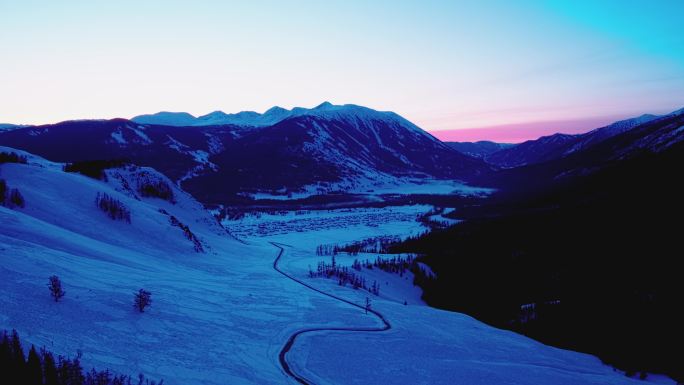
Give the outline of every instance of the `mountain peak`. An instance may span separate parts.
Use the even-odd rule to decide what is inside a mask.
[[[211,117],[211,118],[224,117],[228,115],[224,112],[220,110],[216,110],[214,111],[202,116],[200,116],[200,118],[204,118]]]
[[[186,112],[177,112],[162,111],[152,114],[138,115],[130,120],[140,124],[149,124],[166,125],[181,126],[190,125],[198,118]]]
[[[329,108],[333,107],[333,104],[327,101],[324,101],[324,102],[315,107],[314,110],[328,109]]]
[[[281,113],[288,112],[288,110],[279,106],[273,106],[264,112],[263,115],[269,115],[277,113]]]

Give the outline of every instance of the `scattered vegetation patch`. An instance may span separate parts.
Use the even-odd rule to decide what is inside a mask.
[[[129,223],[131,222],[131,217],[129,209],[120,201],[112,197],[105,193],[98,192],[95,202],[98,207],[109,216],[112,220],[120,220]]]
[[[7,163],[15,163],[26,164],[27,162],[27,157],[16,153],[14,152],[0,152],[0,164]]]
[[[39,350],[32,346],[26,355],[17,332],[13,330],[10,334],[6,331],[0,332],[0,369],[2,369],[2,378],[10,383],[19,384],[46,385],[163,385],[163,380],[158,383],[147,379],[141,374],[135,379],[127,375],[117,375],[108,370],[98,371],[94,369],[85,372],[80,362],[81,353],[72,359],[59,356],[55,358],[53,354],[43,347]]]
[[[25,208],[25,201],[22,195],[18,189],[9,187],[4,179],[0,179],[0,205],[2,205],[11,208]]]
[[[121,167],[129,163],[124,160],[91,160],[89,161],[80,161],[66,164],[62,169],[66,172],[78,173],[98,180],[107,180],[105,172],[106,169]]]
[[[190,228],[175,217],[163,209],[159,209],[159,212],[165,215],[169,216],[169,219],[172,226],[179,227],[183,232],[186,238],[192,242],[194,246],[195,251],[199,253],[204,252],[204,248],[201,242],[197,237],[190,229]]]
[[[413,286],[420,286],[428,284],[435,279],[434,274],[422,264],[417,262],[413,255],[401,256],[395,256],[388,258],[377,256],[374,260],[370,259],[360,260],[355,258],[352,264],[351,269],[345,266],[339,266],[336,261],[334,254],[329,264],[322,261],[319,262],[315,271],[310,268],[308,274],[310,278],[332,278],[337,279],[340,286],[350,285],[355,289],[363,289],[378,296],[380,292],[380,286],[375,279],[369,287],[364,277],[354,272],[360,272],[364,269],[372,270],[377,269],[403,277],[409,271],[414,274]]]
[[[348,266],[339,266],[336,262],[334,255],[330,264],[328,264],[323,261],[319,261],[316,272],[309,268],[309,278],[315,278],[319,277],[328,278],[336,278],[340,286],[350,285],[355,289],[361,289],[366,290],[372,294],[379,295],[380,290],[380,286],[377,281],[373,281],[372,285],[368,286],[365,277],[359,275],[354,272]]]
[[[142,172],[137,175],[137,189],[141,196],[146,197],[153,197],[162,199],[174,203],[174,195],[172,187],[163,179],[158,176],[148,172]]]
[[[340,245],[336,244],[323,244],[316,247],[316,254],[320,256],[329,255],[335,255],[339,253],[348,253],[352,255],[356,255],[361,252],[376,253],[386,254],[390,246],[401,241],[401,238],[396,236],[379,236],[377,237],[367,238],[360,241],[356,241],[348,244],[344,244]]]

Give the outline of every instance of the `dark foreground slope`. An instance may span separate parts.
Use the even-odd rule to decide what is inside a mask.
[[[487,206],[471,207],[459,213],[471,220],[452,228],[407,241],[394,250],[426,253],[422,259],[438,275],[436,280],[422,282],[425,301],[434,306],[468,313],[494,325],[513,329],[550,344],[597,355],[606,361],[630,372],[645,371],[664,372],[682,381],[684,372],[679,352],[684,345],[684,318],[681,311],[684,295],[681,285],[682,258],[679,221],[684,213],[684,191],[679,176],[684,157],[680,116],[645,126],[616,138],[602,149],[614,151],[610,157],[594,152],[584,154],[592,158],[565,163],[569,177],[562,177],[558,163],[516,171],[519,186],[529,179],[545,178],[546,184],[536,181],[532,190],[517,189],[514,194],[501,194]]]

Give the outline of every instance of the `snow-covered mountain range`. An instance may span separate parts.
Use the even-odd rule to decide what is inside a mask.
[[[185,113],[160,113],[130,120],[122,119],[69,121],[51,125],[18,127],[0,133],[0,144],[33,152],[54,161],[62,162],[101,159],[127,159],[139,165],[154,167],[185,188],[204,203],[215,204],[257,196],[304,196],[333,193],[362,193],[405,184],[407,179],[418,180],[437,179],[496,185],[497,168],[509,169],[548,162],[573,156],[576,160],[603,143],[681,114],[681,110],[663,116],[645,115],[625,120],[579,135],[557,134],[515,145],[504,145],[490,142],[445,144],[394,112],[383,112],[356,105],[333,105],[327,102],[311,109],[297,108],[290,110],[274,107],[262,114],[247,112],[235,114],[213,113],[197,118]],[[672,134],[668,140],[679,140],[680,136]]]
[[[33,152],[55,161],[70,161],[124,158],[138,164],[154,167],[183,185],[196,196],[206,202],[218,203],[227,196],[248,192],[288,192],[306,190],[335,191],[373,188],[374,184],[396,183],[399,178],[440,178],[467,181],[471,178],[491,171],[491,167],[482,161],[459,153],[397,114],[354,105],[335,105],[324,103],[312,109],[296,108],[290,111],[274,108],[258,116],[259,122],[247,117],[256,115],[245,113],[232,115],[229,125],[226,120],[212,118],[220,113],[196,119],[204,123],[190,127],[176,125],[191,123],[186,114],[162,114],[151,120],[133,121],[122,119],[61,122],[57,124],[22,128],[0,134],[0,143]],[[250,129],[245,129],[244,122],[250,122]]]
[[[275,124],[288,118],[306,115],[331,118],[335,117],[339,118],[350,114],[355,115],[360,119],[372,117],[376,118],[377,111],[370,113],[369,109],[352,104],[340,105],[334,105],[329,102],[324,102],[313,108],[296,107],[290,110],[277,106],[272,107],[263,113],[259,113],[252,111],[243,111],[236,113],[226,113],[222,111],[216,111],[196,117],[186,112],[168,112],[164,111],[153,114],[135,116],[130,120],[137,123],[176,126],[197,126],[230,125],[250,127],[262,127]],[[396,114],[389,112],[381,113],[390,116]]]

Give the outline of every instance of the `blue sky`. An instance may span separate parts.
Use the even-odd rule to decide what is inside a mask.
[[[683,1],[331,1],[115,1],[0,1],[0,122],[45,123],[68,119],[126,117],[163,110],[202,114],[214,111],[265,110],[272,106],[314,106],[326,99],[334,103],[354,103],[400,113],[430,131],[491,127],[513,127],[520,138],[527,136],[523,125],[549,122],[549,132],[560,126],[569,131],[594,128],[586,126],[647,112],[664,112],[684,106],[684,35],[681,20],[684,9]]]

